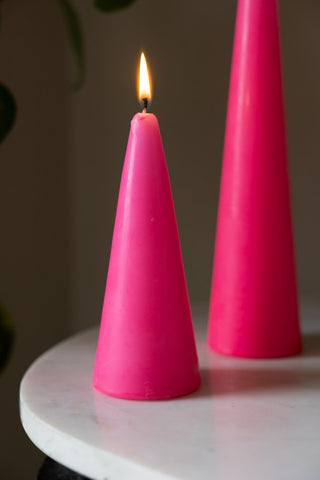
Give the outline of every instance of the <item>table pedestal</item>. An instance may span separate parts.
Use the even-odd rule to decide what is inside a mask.
[[[48,457],[47,456],[45,460],[39,471],[38,475],[37,480],[91,480],[87,478],[89,477],[85,477],[71,470]]]

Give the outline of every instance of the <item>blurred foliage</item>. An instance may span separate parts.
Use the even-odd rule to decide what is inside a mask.
[[[72,51],[75,59],[77,70],[77,79],[73,86],[75,89],[79,88],[83,85],[85,77],[85,55],[83,31],[78,13],[71,0],[57,0],[61,10],[65,23]],[[14,125],[17,109],[15,100],[13,95],[6,86],[0,83],[0,143],[4,140]],[[12,349],[14,338],[14,330],[10,315],[0,303],[0,372],[5,365]],[[137,0],[94,0],[93,5],[98,11],[106,13],[111,13],[129,6]],[[0,0],[0,3],[6,2],[8,0]]]
[[[16,104],[13,96],[7,87],[0,82],[0,143],[2,142],[9,132],[13,126],[15,120],[16,114]]]
[[[72,87],[76,89],[82,86],[84,81],[85,75],[85,62],[84,45],[83,34],[79,17],[76,11],[73,6],[69,0],[57,0],[60,4],[62,12],[64,17],[67,30],[69,37],[71,47],[73,52],[77,67],[78,76],[76,81]]]
[[[65,23],[71,47],[76,64],[77,70],[77,78],[72,87],[76,90],[83,85],[85,77],[85,54],[83,28],[78,13],[71,0],[57,0],[61,10]],[[14,124],[17,109],[15,100],[13,95],[7,87],[0,83],[0,144],[12,128]],[[108,13],[112,13],[128,7],[133,4],[137,0],[93,0],[93,5],[99,12]],[[1,4],[9,0],[0,0]]]
[[[70,41],[77,67],[78,76],[77,80],[73,86],[76,89],[82,86],[85,76],[85,57],[83,33],[79,16],[71,1],[72,0],[58,0],[64,17]],[[137,0],[94,0],[93,5],[98,11],[105,13],[111,13],[128,7]]]
[[[14,331],[13,324],[9,315],[5,308],[0,303],[0,371],[2,370],[7,362],[10,353],[12,349],[14,337]]]
[[[136,0],[94,0],[94,6],[99,10],[105,13],[111,13],[116,11],[120,9],[126,8],[133,4]]]

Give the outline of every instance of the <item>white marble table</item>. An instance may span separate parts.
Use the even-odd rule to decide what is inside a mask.
[[[180,399],[158,402],[139,402],[113,399],[94,390],[91,383],[98,329],[85,331],[59,344],[44,354],[32,365],[23,378],[20,391],[21,417],[24,428],[35,445],[49,456],[68,467],[96,480],[279,480],[320,480],[320,309],[309,305],[302,312],[305,349],[303,355],[279,360],[253,360],[235,359],[217,355],[207,349],[205,341],[204,314],[195,314],[194,319],[203,384],[198,392]]]

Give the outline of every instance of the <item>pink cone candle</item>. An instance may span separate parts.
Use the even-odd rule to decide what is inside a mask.
[[[235,35],[220,197],[211,299],[208,339],[209,345],[219,353],[243,357],[262,358],[280,357],[295,354],[301,350],[290,202],[281,65],[278,12],[277,0],[239,0]]]
[[[200,384],[200,376],[190,309],[174,208],[168,172],[157,119],[153,114],[145,113],[150,94],[148,83],[142,78],[140,82],[140,97],[145,103],[144,111],[135,115],[132,121],[120,189],[103,310],[93,378],[93,385],[102,392],[119,398],[147,400],[165,399],[187,394],[197,389]],[[141,61],[141,72],[147,74],[144,56]]]

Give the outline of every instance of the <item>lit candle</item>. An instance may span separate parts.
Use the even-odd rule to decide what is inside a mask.
[[[168,172],[157,119],[153,114],[146,113],[151,99],[150,87],[145,59],[143,54],[140,63],[140,100],[143,104],[143,112],[135,115],[132,120],[120,188],[102,317],[93,380],[94,386],[102,392],[121,398],[146,400],[171,398],[190,393],[200,386],[200,376],[189,303],[176,220]]]
[[[218,220],[210,312],[209,345],[218,352],[234,356],[263,358],[284,356],[298,353],[301,349],[290,201],[281,64],[278,11],[277,0],[239,0],[233,56]]]

